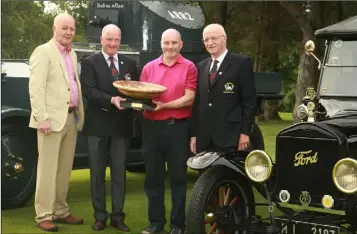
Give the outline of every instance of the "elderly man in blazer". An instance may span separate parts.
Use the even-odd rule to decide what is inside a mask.
[[[130,140],[132,133],[132,109],[123,109],[120,104],[125,99],[125,95],[119,92],[113,85],[114,80],[138,80],[137,68],[135,60],[130,59],[118,53],[121,40],[121,30],[116,25],[108,24],[102,30],[101,42],[102,46],[102,51],[83,59],[81,65],[81,81],[83,89],[83,94],[87,101],[88,105],[86,112],[86,119],[82,132],[86,137],[88,145],[90,168],[91,192],[95,220],[91,228],[96,231],[103,230],[106,226],[106,222],[110,217],[110,225],[119,230],[127,233],[130,229],[124,224],[125,214],[123,210],[125,197],[126,185],[126,162],[130,144]],[[108,162],[110,166],[111,178],[111,213],[109,214],[106,207],[105,190],[105,173]]]
[[[203,42],[207,51],[209,52],[211,56],[198,64],[198,86],[195,99],[193,111],[191,147],[191,151],[195,153],[205,150],[219,149],[224,150],[230,149],[243,150],[247,149],[250,143],[250,133],[257,110],[257,100],[254,82],[254,76],[252,64],[250,58],[241,54],[235,54],[228,51],[226,47],[226,43],[227,37],[224,28],[218,24],[212,24],[205,27],[203,34]]]
[[[38,147],[38,157],[37,180],[35,199],[36,220],[39,228],[45,231],[57,231],[58,228],[55,222],[60,222],[70,224],[82,224],[83,220],[75,217],[70,214],[69,208],[66,199],[76,146],[77,134],[82,128],[84,120],[84,115],[81,90],[78,73],[77,64],[77,55],[70,49],[70,44],[75,32],[75,21],[72,16],[65,14],[60,14],[54,18],[53,30],[54,34],[53,38],[48,42],[37,47],[32,54],[30,58],[30,68],[29,91],[31,106],[31,117],[29,127],[37,129]]]

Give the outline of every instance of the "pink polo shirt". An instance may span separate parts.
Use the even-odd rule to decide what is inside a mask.
[[[153,99],[155,101],[160,101],[166,103],[178,99],[184,95],[185,89],[196,90],[197,69],[195,65],[190,61],[179,55],[177,60],[172,66],[168,66],[163,63],[162,56],[146,64],[143,69],[141,75],[141,81],[163,85],[168,90],[158,97]],[[191,107],[184,107],[177,109],[165,109],[158,111],[144,111],[144,117],[148,119],[155,120],[163,120],[171,118],[179,119],[191,117]]]
[[[71,55],[70,54],[71,48],[69,47],[65,47],[60,44],[56,42],[57,47],[59,50],[64,60],[65,66],[66,64],[67,72],[69,77],[70,89],[70,102],[69,106],[74,108],[78,107],[78,89],[76,81],[76,75],[74,70],[74,66]]]

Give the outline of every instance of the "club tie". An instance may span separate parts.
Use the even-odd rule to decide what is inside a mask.
[[[110,62],[110,67],[112,74],[112,75],[115,80],[118,80],[119,78],[119,73],[114,63],[114,59],[111,55],[109,58]]]
[[[209,73],[209,78],[210,82],[216,75],[217,71],[217,65],[219,61],[218,60],[214,60],[214,63],[212,68]]]

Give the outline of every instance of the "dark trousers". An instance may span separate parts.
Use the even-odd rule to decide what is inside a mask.
[[[151,224],[162,226],[166,224],[164,199],[165,187],[164,183],[165,175],[165,161],[167,164],[168,173],[171,191],[171,198],[172,208],[170,218],[170,227],[184,229],[185,227],[185,211],[187,183],[187,169],[186,162],[189,156],[189,120],[185,119],[171,122],[169,121],[158,121],[144,120],[143,131],[143,146],[146,172],[145,183],[145,192],[148,198],[148,217]]]
[[[110,217],[111,220],[124,220],[125,214],[123,211],[126,187],[126,163],[129,147],[129,138],[116,136],[104,137],[88,136],[87,139],[89,153],[90,175],[91,187],[92,203],[94,211],[94,219],[100,221],[106,221],[108,218],[108,213],[106,208],[105,193],[105,178],[106,168],[109,158],[111,177],[111,188],[112,210]]]
[[[217,151],[215,150],[221,151],[223,152],[237,149],[237,146],[225,147],[219,146],[215,144],[212,138],[210,138],[209,141],[208,145],[201,150],[202,151]]]

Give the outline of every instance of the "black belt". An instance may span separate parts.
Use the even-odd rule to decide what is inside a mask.
[[[145,119],[151,122],[157,122],[169,124],[173,124],[179,122],[187,121],[189,119],[187,118],[183,118],[179,119],[173,118],[168,118],[170,119],[161,120],[157,120]]]
[[[68,113],[71,113],[77,110],[77,108],[73,107],[69,107],[68,109]]]

